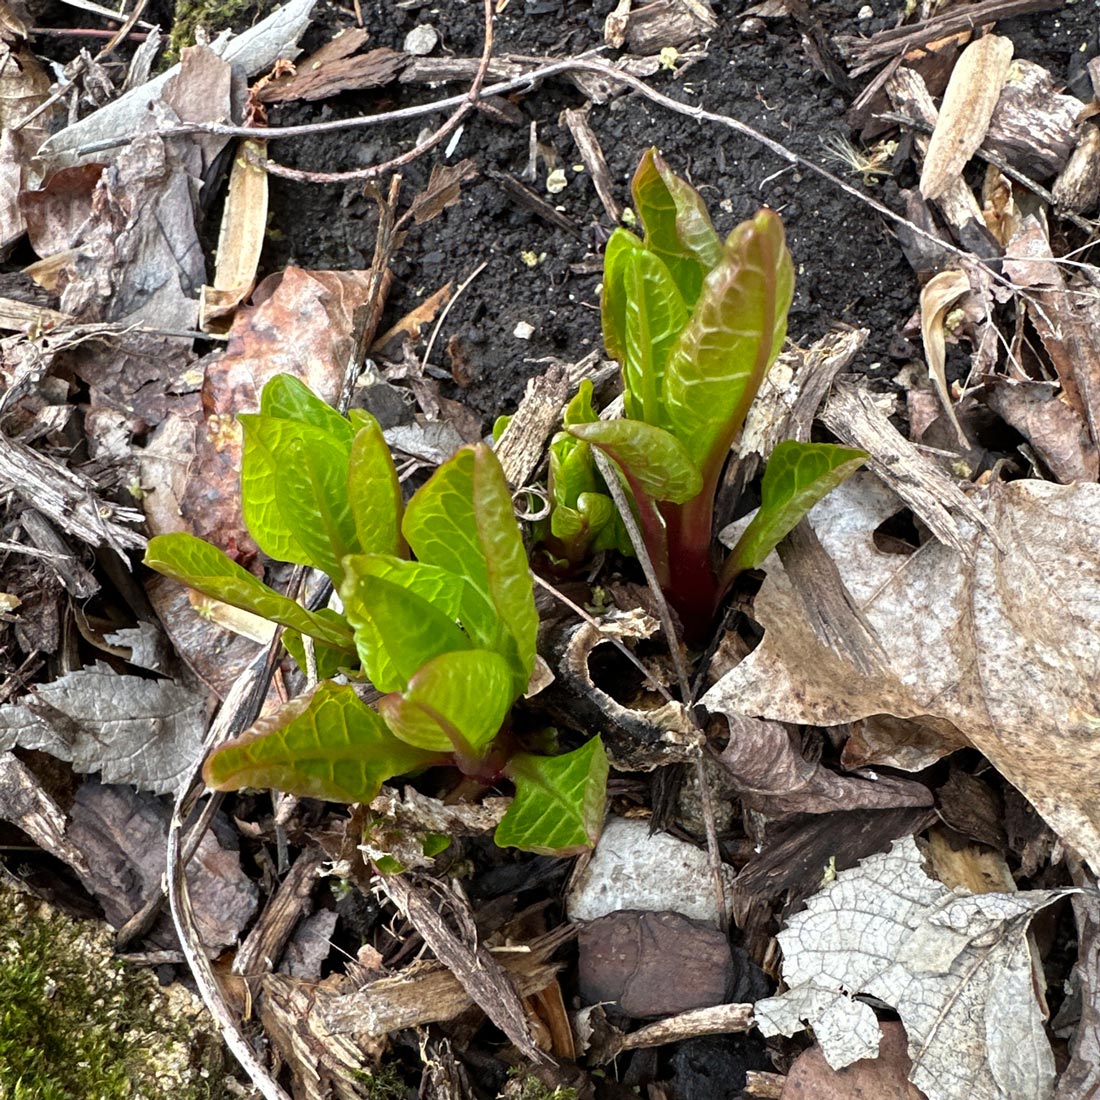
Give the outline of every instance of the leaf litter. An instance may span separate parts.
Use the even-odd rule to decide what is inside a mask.
[[[1090,670],[1095,667],[1096,290],[1058,261],[1065,242],[1049,228],[1051,216],[1078,227],[1095,207],[1095,127],[1078,121],[1086,106],[1026,59],[1011,61],[1013,42],[987,33],[967,44],[949,77],[951,50],[906,53],[896,86],[914,94],[896,101],[935,125],[925,154],[925,132],[912,145],[920,182],[908,201],[944,244],[979,256],[1006,254],[1001,281],[973,261],[927,247],[922,254],[921,337],[939,406],[913,422],[912,440],[892,426],[883,401],[843,378],[821,419],[843,442],[872,454],[872,471],[822,502],[734,596],[764,633],[736,619],[723,639],[704,705],[713,713],[705,734],[679,702],[668,703],[668,661],[654,655],[653,630],[617,633],[665,698],[607,672],[617,622],[654,610],[621,584],[609,610],[606,592],[578,587],[571,594],[599,613],[562,631],[547,617],[556,677],[538,703],[568,727],[578,718],[610,728],[616,815],[578,879],[606,892],[614,839],[630,829],[638,860],[630,879],[652,879],[657,901],[618,898],[623,927],[654,928],[622,908],[680,909],[689,895],[715,901],[699,844],[675,852],[633,819],[640,805],[691,830],[663,776],[707,741],[734,793],[722,818],[729,885],[763,987],[740,996],[755,1003],[756,1022],[791,1033],[810,1025],[831,1066],[875,1056],[880,1026],[861,994],[895,1008],[905,1032],[884,1023],[891,1087],[931,1096],[1045,1097],[1053,1093],[1051,1037],[1073,1041],[1056,1096],[1076,1100],[1090,1086],[1097,984],[1092,878],[1100,860],[1100,821],[1089,781],[1097,735]],[[225,134],[167,138],[136,133],[149,100],[154,127],[240,119],[243,80],[219,53],[252,77],[298,40],[313,5],[303,0],[260,22],[255,32],[185,52],[181,66],[51,137],[42,168],[22,154],[46,138],[48,116],[13,130],[6,111],[0,163],[5,241],[24,231],[41,260],[33,270],[60,311],[12,301],[24,334],[5,353],[0,479],[14,490],[4,552],[19,555],[4,605],[5,647],[22,658],[3,684],[0,809],[42,848],[67,862],[117,925],[141,919],[147,949],[178,946],[166,917],[156,918],[170,813],[156,793],[179,793],[206,755],[207,718],[219,697],[233,700],[269,636],[256,621],[102,565],[141,543],[130,487],[140,495],[150,532],[209,535],[257,578],[278,579],[241,522],[235,479],[241,455],[234,415],[255,410],[264,382],[282,371],[336,402],[360,347],[365,306],[381,271],[309,271],[294,267],[250,288],[264,246],[262,159],[239,169],[211,291],[229,326],[228,348],[196,360],[191,337],[208,271],[199,236],[203,190],[219,186],[211,172]],[[302,1095],[360,1095],[354,1070],[401,1047],[400,1028],[441,1024],[450,1034],[477,1004],[530,1062],[577,1057],[559,978],[570,927],[546,916],[554,861],[513,864],[521,876],[493,891],[481,881],[518,872],[484,857],[481,839],[500,825],[508,800],[452,806],[411,784],[400,801],[392,787],[350,818],[284,797],[272,812],[257,794],[232,802],[206,835],[190,876],[201,940],[210,949],[233,946],[266,973],[244,975],[260,1015]],[[1022,875],[1045,888],[967,896],[923,870],[920,852],[936,855],[938,834],[916,845],[935,800],[944,818],[963,830],[935,761],[965,746],[979,750],[991,771],[989,821],[1010,813],[1014,785],[1057,834],[1034,826]],[[364,374],[361,402],[394,417],[385,438],[413,460],[402,469],[441,464],[485,426],[444,395],[442,371],[415,348],[440,308],[445,322],[450,286],[367,340],[381,360]],[[365,30],[338,36],[297,68],[279,61],[252,106],[446,78],[446,60],[370,44]],[[1035,912],[1054,910],[1074,883],[1080,950],[1077,1017],[1068,1000],[1044,1023],[1044,998],[1033,994],[1027,927]],[[753,1015],[752,1003],[717,1003],[634,1031],[624,1018],[592,1026],[592,1063],[660,1044],[742,1033]],[[678,19],[621,4],[607,33],[646,57],[627,64],[652,76],[671,49],[687,68],[700,29],[715,30],[709,4],[689,5]],[[442,164],[399,222],[419,226],[460,202],[479,170],[500,173],[476,154],[450,168]],[[46,100],[27,29],[8,21],[4,100],[18,114]],[[365,946],[345,974],[321,980],[329,939],[359,929],[348,898],[389,895],[383,903],[392,932],[375,919],[358,932]],[[798,836],[814,860],[763,901],[738,891]],[[608,211],[622,207],[606,176],[600,115],[568,119]],[[1011,872],[997,848],[1024,857],[1016,832],[985,828],[982,837],[1010,890]],[[784,433],[741,444],[741,475],[747,484]],[[257,890],[233,848],[256,853],[272,903],[255,923]],[[71,620],[98,657],[57,660]],[[962,171],[971,155],[998,157],[975,195]],[[992,412],[1024,438],[983,451]],[[373,878],[363,858],[394,861],[423,876]],[[836,854],[849,869],[795,912]],[[277,881],[290,865],[295,902],[280,924]],[[103,779],[62,780],[44,763],[51,758]],[[456,338],[446,345],[460,387],[470,365]],[[107,620],[73,610],[71,599],[112,603]],[[87,388],[88,406],[75,415],[61,378]],[[280,668],[269,703],[303,688]],[[664,880],[683,854],[688,871],[677,897]],[[615,89],[594,76],[577,77],[600,103]],[[146,595],[189,671],[166,652]],[[472,900],[443,887],[443,876],[465,874]],[[89,462],[71,458],[73,430],[88,438]],[[322,851],[340,882],[331,892],[317,872]],[[832,80],[827,43],[806,55]],[[857,72],[864,46],[834,44]],[[1010,172],[1053,182],[1046,198]],[[407,963],[426,942],[442,962]],[[514,104],[479,104],[499,124]],[[770,999],[759,998],[780,974],[791,988]],[[807,441],[820,384],[796,436]],[[123,149],[78,151],[127,134]],[[897,931],[892,968],[876,962]],[[970,344],[970,373],[960,372],[959,344]],[[53,486],[53,498],[35,498],[35,480]],[[978,850],[959,848],[974,875]]]

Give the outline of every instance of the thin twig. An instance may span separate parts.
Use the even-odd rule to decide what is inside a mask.
[[[488,265],[489,261],[483,261],[460,285],[442,309],[432,331],[420,364],[421,372],[428,365],[433,347],[444,322],[454,304],[463,292],[471,285],[474,280]]]
[[[529,73],[483,88],[482,95],[487,98],[534,87],[536,83],[551,77],[577,72],[592,73],[626,86],[653,103],[697,121],[721,125],[755,141],[786,162],[811,172],[875,211],[892,223],[903,226],[911,233],[964,260],[985,263],[972,253],[942,239],[857,188],[818,163],[800,155],[751,126],[731,116],[723,115],[681,102],[655,90],[638,78],[607,63],[587,56],[551,62],[533,69]],[[359,128],[420,117],[468,102],[470,93],[368,116],[286,127],[247,127],[210,123],[184,123],[150,132],[162,137],[199,133],[260,139],[278,139]],[[81,155],[110,149],[131,141],[130,136],[86,145],[77,150]],[[1009,285],[1005,278],[994,270],[993,275],[1000,282]]]
[[[266,168],[272,174],[302,182],[321,183],[364,181],[378,178],[396,170],[419,158],[453,132],[478,102],[491,59],[493,44],[493,0],[484,0],[484,34],[482,55],[471,87],[448,119],[424,141],[405,153],[383,163],[341,172],[311,172],[290,168],[269,159]]]

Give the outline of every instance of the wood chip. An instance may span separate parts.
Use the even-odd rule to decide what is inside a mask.
[[[623,211],[623,205],[615,198],[614,188],[603,151],[589,123],[587,110],[580,107],[563,111],[562,117],[575,141],[582,160],[608,216],[613,224],[619,224]]]
[[[569,384],[565,369],[553,365],[543,375],[528,381],[524,396],[495,449],[510,485],[518,489],[527,484],[543,457],[548,438],[560,420],[562,412],[569,395]]]
[[[821,419],[842,442],[870,452],[869,466],[924,522],[935,537],[969,559],[973,552],[973,540],[960,525],[960,521],[973,523],[990,530],[983,514],[950,477],[900,434],[866,390],[852,383],[839,383],[834,388]]]
[[[1079,140],[1065,167],[1054,184],[1053,194],[1058,205],[1080,214],[1091,213],[1100,203],[1100,128],[1088,122],[1082,128]]]
[[[928,199],[935,199],[959,176],[968,161],[982,144],[1012,61],[1013,43],[1008,37],[987,35],[966,47],[956,64],[945,93],[936,128],[930,141],[920,181],[921,194]]]
[[[258,977],[274,969],[299,920],[305,914],[324,854],[318,847],[304,850],[297,858],[271,898],[240,948],[232,966],[233,972],[247,978]]]
[[[532,1037],[527,1016],[519,993],[499,961],[478,940],[468,902],[438,880],[426,880],[465,934],[457,934],[444,917],[429,900],[428,890],[409,875],[382,876],[378,881],[382,890],[400,911],[405,914],[442,963],[450,970],[470,998],[505,1034],[526,1058],[539,1063],[545,1058]]]

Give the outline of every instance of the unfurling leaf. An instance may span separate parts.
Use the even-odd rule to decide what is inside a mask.
[[[643,155],[632,184],[634,201],[645,230],[645,247],[664,261],[689,308],[695,304],[705,275],[721,261],[722,243],[714,229],[702,198],[694,188],[671,172],[659,154],[652,148]]]
[[[514,801],[497,828],[494,839],[499,847],[515,847],[541,854],[561,856],[576,854],[595,846],[602,827],[606,803],[606,785],[609,768],[608,760],[600,738],[596,736],[573,752],[553,758],[521,753],[510,760],[505,770],[517,787]]]
[[[742,223],[729,235],[721,262],[707,275],[693,314],[670,355],[664,374],[663,425],[681,441],[704,474],[722,464],[768,369],[781,348],[786,333],[787,315],[793,294],[793,268],[780,219],[773,211],[762,210],[751,220]]]
[[[488,447],[480,444],[460,451],[431,477],[409,502],[402,524],[403,535],[419,561],[461,575],[494,608],[510,639],[507,656],[519,691],[524,691],[533,669],[538,621],[526,551],[514,516],[511,496],[498,459]]]
[[[622,468],[632,486],[637,486],[651,499],[682,503],[695,497],[702,490],[702,474],[686,449],[676,437],[661,428],[636,420],[609,420],[571,426],[569,432],[584,441],[601,448]]]
[[[218,748],[206,761],[203,779],[213,789],[230,790],[246,787],[271,787],[301,796],[348,802],[370,802],[386,779],[430,764],[438,757],[395,738],[381,718],[357,697],[352,687],[328,682],[320,684],[312,693],[284,705],[273,718],[262,720],[240,737]]]
[[[615,245],[605,278],[603,305],[611,326],[621,326],[616,356],[621,363],[625,385],[624,401],[627,416],[656,424],[662,423],[661,402],[663,375],[670,351],[689,316],[682,295],[662,258],[648,249],[632,234],[620,229],[615,232],[622,235]]]
[[[732,573],[759,567],[771,551],[824,496],[854,473],[869,456],[862,450],[827,444],[804,443],[787,440],[776,445],[767,464],[761,487],[761,506],[743,533],[729,559],[728,568]]]
[[[413,746],[438,752],[455,752],[461,757],[479,757],[499,731],[516,697],[513,670],[503,656],[491,651],[469,649],[444,653],[428,662],[415,673],[405,693],[388,695],[378,702],[378,709],[395,735]]]
[[[351,629],[344,622],[310,612],[294,601],[274,591],[211,544],[190,535],[179,533],[154,537],[150,542],[144,560],[147,566],[211,597],[308,635],[327,645],[352,653],[354,649]]]

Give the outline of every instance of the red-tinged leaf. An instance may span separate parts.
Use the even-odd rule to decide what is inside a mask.
[[[672,172],[656,150],[651,148],[644,154],[633,179],[632,190],[636,207],[645,229],[645,247],[663,260],[688,307],[693,306],[698,297],[704,278],[722,259],[722,243],[712,224],[704,202],[696,190]]]
[[[431,477],[409,502],[402,524],[403,535],[418,559],[461,576],[494,608],[511,640],[504,655],[513,666],[518,693],[524,691],[534,666],[538,620],[526,552],[513,512],[512,499],[498,459],[487,446],[480,444],[460,451]]]
[[[608,760],[600,738],[596,736],[573,752],[555,758],[521,753],[510,760],[504,771],[516,785],[516,794],[512,804],[497,828],[494,839],[499,847],[514,847],[550,856],[575,855],[594,847],[602,828],[606,804],[606,786],[609,769]]]
[[[261,720],[242,736],[218,748],[207,760],[203,772],[206,785],[219,790],[232,790],[244,787],[274,788],[300,796],[347,802],[371,802],[386,779],[421,768],[439,759],[437,755],[417,749],[395,738],[378,715],[359,699],[352,686],[323,682],[311,693],[283,706],[272,718]]]
[[[478,758],[498,733],[516,697],[513,672],[507,661],[498,654],[487,650],[466,650],[446,653],[427,663],[411,678],[408,689],[403,695],[391,694],[379,701],[378,708],[395,735],[408,743],[427,750],[457,753],[461,756]]]
[[[633,488],[642,490],[650,499],[682,503],[695,497],[702,489],[702,475],[684,445],[668,431],[640,421],[623,419],[569,426],[568,431],[582,440],[600,448],[622,468]]]
[[[785,244],[782,224],[777,214],[763,209],[751,220],[738,225],[726,243],[722,261],[707,276],[695,311],[672,351],[665,370],[662,425],[676,435],[707,478],[719,469],[769,368],[781,348],[786,332],[787,314],[793,294],[793,266]]]

